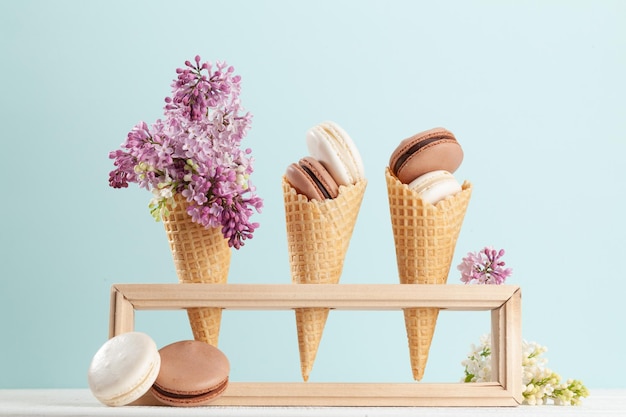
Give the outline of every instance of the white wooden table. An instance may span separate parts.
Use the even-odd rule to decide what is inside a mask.
[[[441,407],[236,407],[212,406],[192,408],[180,408],[145,406],[129,406],[113,408],[102,405],[94,398],[88,389],[65,389],[13,390],[0,390],[0,416],[62,416],[66,417],[77,416],[166,416],[170,417],[185,416],[253,417],[262,416],[285,417],[326,416],[349,417],[374,417],[378,416],[393,417],[448,416],[517,416],[531,417],[536,416],[594,416],[611,417],[615,416],[626,417],[626,389],[614,390],[592,390],[581,406],[555,406],[551,405],[541,406],[451,408]]]

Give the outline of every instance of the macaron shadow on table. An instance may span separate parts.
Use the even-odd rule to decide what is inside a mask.
[[[466,406],[470,407],[499,406],[516,406],[522,403],[521,370],[521,288],[513,285],[486,286],[446,285],[363,284],[329,284],[307,285],[279,284],[116,284],[111,287],[110,337],[134,330],[135,310],[173,310],[200,307],[208,307],[237,310],[289,310],[297,308],[327,308],[341,310],[396,310],[419,307],[461,311],[491,311],[492,366],[494,381],[487,383],[321,383],[299,382],[273,383],[230,382],[225,392],[210,405],[220,406]],[[144,404],[153,405],[147,397]]]

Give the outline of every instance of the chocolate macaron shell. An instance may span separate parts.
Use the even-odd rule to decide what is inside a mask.
[[[304,157],[299,162],[300,166],[308,173],[326,198],[335,199],[339,194],[339,187],[334,178],[322,163],[312,157]]]
[[[174,406],[197,406],[207,404],[219,397],[227,388],[230,369],[229,361],[222,351],[213,346],[203,342],[192,340],[173,343],[159,350],[161,357],[161,369],[151,390],[155,398],[162,403]]]
[[[417,134],[402,141],[392,154],[389,164],[391,170],[401,182],[407,184],[425,173],[437,170],[444,170],[453,173],[460,165],[463,159],[463,151],[453,134],[444,128],[435,128]]]
[[[285,177],[288,183],[295,189],[297,193],[305,196],[310,200],[323,200],[324,196],[310,176],[308,174],[299,164],[293,163],[288,166],[285,173]]]
[[[314,158],[310,157],[306,157],[301,159],[298,163],[290,164],[287,168],[285,175],[287,182],[295,189],[297,193],[305,196],[310,200],[322,201],[326,199],[332,199],[337,197],[339,193],[338,185],[331,175],[321,163]]]

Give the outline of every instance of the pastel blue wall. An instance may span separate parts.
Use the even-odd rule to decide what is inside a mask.
[[[113,283],[169,283],[177,281],[162,225],[152,221],[147,208],[149,194],[134,187],[118,191],[108,187],[109,151],[117,148],[135,122],[159,118],[176,67],[199,53],[205,60],[227,60],[243,78],[243,105],[255,115],[247,141],[256,159],[254,178],[265,205],[256,237],[233,256],[230,283],[290,283],[280,179],[285,167],[305,154],[304,131],[328,118],[343,126],[360,147],[369,182],[344,269],[342,283],[396,283],[397,277],[383,172],[390,154],[400,140],[420,130],[442,125],[455,132],[466,154],[457,176],[473,182],[474,192],[457,247],[449,282],[459,283],[456,266],[465,254],[488,245],[506,249],[505,259],[515,272],[509,282],[523,287],[523,337],[548,346],[549,366],[566,378],[581,378],[590,388],[624,387],[626,339],[620,327],[625,318],[623,257],[626,231],[626,190],[623,162],[626,151],[626,4],[620,1],[312,1],[22,1],[0,2],[1,155],[0,388],[86,387],[86,370],[94,353],[108,337],[109,289]],[[411,381],[401,312],[332,312],[311,378],[315,381]],[[226,311],[219,345],[232,360],[232,380],[299,381],[300,377],[294,318],[289,311],[266,312]],[[442,312],[424,381],[457,381],[463,375],[461,363],[473,342],[489,330],[489,314]],[[184,312],[141,312],[137,316],[137,329],[152,334],[159,346],[191,337]]]

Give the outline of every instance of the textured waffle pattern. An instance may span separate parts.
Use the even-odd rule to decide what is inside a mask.
[[[297,308],[295,311],[298,340],[298,344],[301,361],[301,371],[304,381],[308,381],[323,333],[324,327],[329,314],[329,309],[325,308]]]
[[[415,380],[420,381],[423,377],[438,316],[439,309],[435,308],[413,308],[411,309],[404,309],[405,324],[408,341],[412,373]]]
[[[215,228],[207,229],[192,221],[186,210],[188,204],[181,196],[175,195],[176,207],[170,207],[170,215],[163,220],[178,277],[180,283],[215,283],[226,284],[230,265],[231,250],[226,240],[219,229]],[[193,334],[195,339],[217,346],[221,319],[221,308],[191,308],[187,310]]]
[[[296,284],[338,284],[341,275],[345,257],[356,221],[367,183],[365,179],[352,186],[341,186],[339,196],[333,200],[317,201],[310,201],[304,196],[298,194],[283,177],[282,182],[286,222],[288,249],[292,282]],[[321,308],[317,309],[296,309],[301,366],[303,379],[307,381],[315,359],[328,313],[328,309]]]
[[[396,257],[400,282],[404,284],[446,284],[457,240],[471,195],[472,186],[468,181],[464,183],[461,191],[454,196],[440,202],[435,206],[422,200],[419,195],[400,182],[387,168],[385,173],[387,185],[390,214],[396,251]],[[422,379],[437,319],[438,309],[427,308],[405,309],[405,318],[413,375],[416,380]]]

